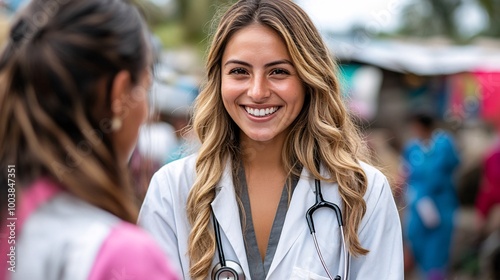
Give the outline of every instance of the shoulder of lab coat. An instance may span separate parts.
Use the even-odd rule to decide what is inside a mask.
[[[365,172],[368,180],[368,189],[364,196],[366,202],[367,210],[363,219],[359,227],[358,234],[361,244],[364,248],[370,251],[366,256],[352,257],[351,270],[351,279],[393,279],[398,280],[404,278],[402,235],[401,224],[397,209],[390,186],[385,176],[377,169],[365,163],[360,163]]]
[[[189,191],[194,182],[195,176],[195,165],[196,155],[192,155],[167,164],[154,174],[151,181],[139,214],[138,224],[152,235],[169,258],[179,275],[183,275],[183,272],[189,271],[189,261],[187,257],[187,246],[180,245],[178,241],[179,237],[183,240],[189,235],[190,227],[187,216],[185,207],[179,207],[179,205],[186,205]]]

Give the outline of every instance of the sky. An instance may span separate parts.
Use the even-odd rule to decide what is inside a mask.
[[[349,30],[352,26],[357,24],[365,27],[382,31],[389,31],[394,29],[399,25],[401,10],[410,0],[352,0],[348,1],[344,0],[295,0],[308,14],[312,19],[319,30],[331,30],[337,32],[344,32]]]
[[[317,27],[322,31],[347,32],[356,24],[366,28],[371,31],[382,31],[389,32],[395,30],[400,24],[403,7],[415,0],[295,0],[308,14],[312,19]],[[461,9],[456,13],[457,21],[461,31],[467,34],[472,34],[484,27],[487,22],[484,12],[477,5],[474,0],[463,0],[464,4]]]

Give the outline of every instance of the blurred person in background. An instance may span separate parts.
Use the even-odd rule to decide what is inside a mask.
[[[148,111],[147,96],[151,81],[151,50],[146,38],[147,30],[138,10],[128,2],[119,0],[82,0],[64,1],[34,0],[18,14],[13,22],[9,39],[0,56],[0,165],[2,169],[2,188],[10,178],[10,186],[16,190],[16,206],[12,213],[16,215],[15,228],[2,226],[2,233],[15,234],[14,244],[2,238],[2,278],[40,280],[65,279],[69,280],[82,279],[177,279],[164,254],[149,235],[134,225],[138,209],[134,202],[127,164],[137,138],[140,125],[145,121]],[[6,206],[2,203],[2,224],[6,219]],[[16,170],[4,177],[8,165]]]
[[[495,230],[500,228],[500,139],[497,139],[493,145],[488,151],[482,164],[482,170],[481,185],[476,200],[476,209],[477,209],[484,227],[484,234],[490,234]]]
[[[482,164],[482,175],[480,188],[476,200],[476,208],[479,215],[479,219],[481,231],[480,239],[482,243],[480,251],[480,258],[481,272],[486,279],[500,279],[500,138],[497,130],[497,139],[488,151]]]
[[[452,136],[446,132],[435,127],[435,118],[428,112],[417,112],[410,116],[410,128],[415,137],[405,147],[403,154],[406,176],[406,202],[408,206],[408,210],[404,218],[406,226],[406,233],[415,262],[423,274],[422,279],[436,280],[445,279],[448,267],[450,249],[454,226],[454,216],[458,203],[455,190],[454,173],[459,164],[459,157]]]
[[[241,0],[229,8],[222,17],[214,36],[208,55],[206,82],[194,104],[193,129],[201,143],[197,153],[166,165],[153,177],[140,213],[139,223],[155,236],[176,261],[176,266],[186,279],[335,279],[372,279],[399,280],[403,278],[402,233],[398,213],[386,176],[366,162],[369,154],[345,107],[339,87],[337,67],[319,33],[306,13],[291,0]],[[314,221],[315,236],[305,213],[311,214],[323,198],[330,203],[331,209],[320,209],[309,221]],[[339,225],[341,218],[345,221],[345,228]]]

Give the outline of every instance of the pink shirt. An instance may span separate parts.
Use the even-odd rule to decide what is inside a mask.
[[[500,143],[497,143],[494,148],[487,156],[483,164],[483,170],[481,186],[477,198],[476,203],[476,207],[480,214],[485,218],[487,218],[491,209],[496,205],[500,205]]]
[[[124,222],[114,228],[103,244],[96,259],[89,277],[90,280],[129,279],[146,279],[150,280],[179,279],[174,273],[172,268],[168,264],[163,253],[152,239],[141,229],[134,225]]]

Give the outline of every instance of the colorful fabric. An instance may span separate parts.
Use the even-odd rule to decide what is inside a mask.
[[[494,124],[500,132],[500,72],[493,72],[479,71],[474,74],[477,78],[481,95],[481,117],[486,120]]]
[[[460,125],[465,120],[476,119],[480,116],[481,104],[481,92],[479,82],[476,76],[470,73],[460,73],[449,76],[448,83],[448,88],[449,92],[447,106],[443,115],[446,121],[450,122],[453,125]]]

